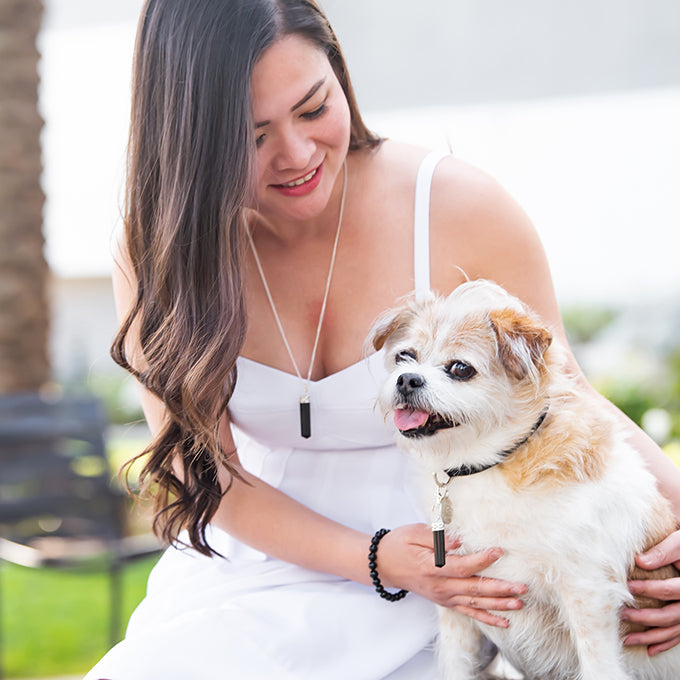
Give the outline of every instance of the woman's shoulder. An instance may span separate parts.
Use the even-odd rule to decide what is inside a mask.
[[[529,235],[533,229],[526,214],[514,199],[496,179],[483,170],[449,153],[437,163],[432,180],[430,206],[430,217],[433,231],[455,232],[459,236],[463,234],[485,240],[491,235],[494,239],[516,237],[519,231]],[[385,140],[379,148],[363,160],[361,173],[365,175],[366,185],[375,181],[381,184],[385,195],[400,196],[413,196],[418,170],[431,149],[403,143]]]
[[[357,159],[358,171],[368,179],[378,179],[395,188],[415,187],[417,173],[423,161],[433,149],[386,139],[374,150],[365,152]],[[467,199],[483,192],[488,197],[499,186],[490,175],[451,154],[447,154],[438,163],[433,176],[432,192],[433,200],[447,199],[450,208],[465,207]]]
[[[433,211],[443,210],[448,213],[454,211],[470,218],[487,211],[506,211],[513,208],[517,205],[509,194],[495,178],[485,171],[453,155],[447,155],[439,162],[433,176],[431,198]]]
[[[410,184],[414,187],[418,168],[430,150],[426,148],[385,138],[378,147],[365,153],[360,160],[362,171],[387,183],[399,185]]]
[[[554,309],[550,271],[540,238],[528,215],[510,193],[493,177],[481,169],[454,157],[446,157],[438,165],[433,178],[430,209],[432,280],[433,288],[447,293],[461,282],[461,269],[469,279],[487,278],[496,281],[549,318],[559,318]]]
[[[453,237],[464,237],[468,242],[485,244],[488,249],[489,241],[501,244],[533,237],[535,232],[529,217],[512,195],[491,175],[479,168],[453,156],[448,156],[439,163],[433,177],[431,195],[431,219],[432,229],[441,235],[449,234]]]

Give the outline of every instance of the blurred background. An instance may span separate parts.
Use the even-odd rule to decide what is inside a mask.
[[[501,0],[322,0],[346,54],[360,106],[369,125],[382,135],[434,148],[451,148],[456,155],[487,170],[505,185],[530,215],[546,248],[565,322],[579,360],[592,382],[648,431],[676,461],[680,459],[680,162],[680,4],[675,0],[521,0],[511,3]],[[102,3],[85,0],[0,0],[0,95],[0,234],[0,348],[18,308],[24,312],[45,281],[47,305],[33,310],[34,325],[13,331],[25,351],[39,357],[41,342],[47,350],[43,379],[53,400],[65,395],[96,395],[105,406],[103,437],[110,478],[122,461],[142,449],[147,439],[134,386],[107,356],[116,325],[110,281],[112,233],[119,228],[128,119],[132,47],[141,0]],[[0,575],[0,664],[6,678],[81,674],[108,648],[108,580],[96,571],[33,569],[3,563]],[[123,620],[142,595],[153,556],[123,571]],[[27,56],[36,38],[40,57],[37,107],[45,125],[31,114],[31,92],[19,109],[11,103],[25,92],[16,82],[35,83],[35,67]],[[19,393],[16,374],[25,374],[15,350],[0,359],[0,393]],[[44,236],[47,269],[36,260],[42,248],[35,234],[24,249],[16,246],[30,221]],[[125,521],[126,534],[148,531],[147,517],[137,507]],[[38,188],[21,195],[13,182],[19,169],[40,181]],[[11,126],[19,120],[41,145],[19,144]],[[6,224],[33,204],[34,214]],[[43,171],[35,162],[40,151]]]

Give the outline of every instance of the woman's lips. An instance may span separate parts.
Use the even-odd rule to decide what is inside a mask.
[[[319,165],[316,169],[309,173],[290,182],[279,184],[275,184],[269,185],[274,189],[285,196],[294,197],[304,196],[314,190],[320,182],[322,173],[322,165]]]

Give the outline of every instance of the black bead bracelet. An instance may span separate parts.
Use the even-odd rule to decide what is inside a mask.
[[[381,583],[377,569],[377,549],[380,541],[390,530],[383,528],[376,532],[372,538],[368,555],[369,572],[374,586],[380,597],[391,602],[395,602],[401,600],[407,595],[409,591],[403,589],[395,593],[391,593],[385,590]]]

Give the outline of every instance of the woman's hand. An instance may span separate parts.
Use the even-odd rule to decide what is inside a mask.
[[[637,580],[628,582],[631,593],[670,602],[661,608],[638,609],[624,608],[621,615],[624,620],[648,626],[649,630],[628,635],[624,641],[624,645],[648,645],[648,655],[654,656],[680,643],[680,577],[661,580]],[[676,531],[659,544],[642,555],[636,556],[636,563],[641,568],[651,570],[671,565],[680,570],[680,531]]]
[[[508,620],[491,612],[517,610],[522,608],[522,601],[517,597],[527,592],[526,585],[477,576],[503,555],[501,548],[495,548],[463,556],[447,554],[446,566],[439,568],[434,566],[432,529],[422,523],[395,528],[381,540],[377,553],[378,572],[383,586],[404,588],[444,607],[449,607],[486,624],[504,628],[509,626]],[[458,545],[447,537],[446,552],[456,549]]]

